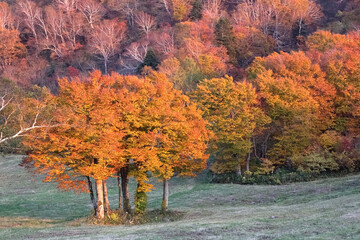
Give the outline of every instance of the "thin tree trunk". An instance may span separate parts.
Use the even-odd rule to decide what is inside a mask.
[[[107,62],[108,61],[105,57],[104,59],[104,71],[106,75],[108,71]]]
[[[95,200],[93,188],[92,183],[89,176],[85,177],[87,178],[88,184],[90,195],[91,201],[93,205],[95,217],[97,214],[97,207],[96,200]]]
[[[298,36],[301,36],[302,26],[302,17],[299,21],[299,29]]]
[[[270,132],[269,134],[267,134],[263,143],[262,144],[262,157],[265,158],[266,158],[267,149],[268,145],[268,140],[270,136]]]
[[[166,211],[168,208],[168,203],[169,193],[169,189],[168,182],[170,182],[166,179],[164,179],[163,182],[163,198],[161,208],[162,206],[162,211]]]
[[[241,176],[242,174],[241,164],[239,160],[238,166],[237,164],[236,174],[237,176]]]
[[[121,178],[121,174],[119,170],[117,179],[118,183],[119,197],[118,196],[119,201],[118,210],[120,214],[122,211],[122,198],[121,200],[122,194],[121,181],[120,176]]]
[[[249,168],[250,164],[250,153],[248,153],[247,156],[246,169],[246,171],[250,171],[250,166]]]
[[[253,142],[254,154],[255,158],[259,158],[259,156],[257,154],[257,146],[255,138],[253,138]]]
[[[96,180],[97,197],[97,218],[100,219],[104,219],[104,202],[103,185],[103,181],[101,180]]]
[[[123,196],[123,211],[126,212],[130,213],[131,210],[129,193],[128,186],[129,177],[128,174],[129,168],[128,166],[126,167],[121,168],[121,184]]]
[[[104,202],[104,208],[105,208],[104,210],[106,215],[109,215],[110,213],[110,206],[108,198],[107,190],[107,186],[106,181],[103,181],[103,186]]]
[[[168,6],[167,0],[163,0],[163,3],[168,14],[171,16],[171,13]]]

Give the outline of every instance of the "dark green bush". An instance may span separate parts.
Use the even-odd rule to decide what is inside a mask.
[[[342,175],[346,172],[324,172],[320,174],[318,173],[310,173],[293,169],[282,168],[278,168],[272,174],[262,175],[253,173],[249,174],[244,174],[239,176],[234,173],[213,174],[211,180],[212,183],[227,183],[246,184],[253,185],[251,184],[268,185],[277,185],[290,183],[297,182],[303,182],[315,180],[321,178],[332,176]]]

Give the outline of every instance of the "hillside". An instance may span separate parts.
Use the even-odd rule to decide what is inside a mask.
[[[329,179],[306,183],[302,183],[279,186],[247,186],[239,185],[205,184],[193,179],[175,179],[170,182],[170,209],[185,212],[185,218],[177,222],[168,222],[135,226],[106,226],[90,225],[86,223],[86,217],[90,214],[91,206],[87,194],[76,195],[72,193],[63,193],[56,190],[52,184],[42,183],[39,177],[35,178],[23,168],[18,166],[20,156],[0,156],[0,239],[155,239],[360,239],[360,232],[358,225],[360,218],[360,175]],[[149,209],[160,208],[161,193],[160,188],[149,194]],[[109,184],[111,202],[115,204],[116,196],[115,182]]]

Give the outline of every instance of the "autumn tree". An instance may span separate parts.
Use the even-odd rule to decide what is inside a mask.
[[[269,158],[275,165],[280,166],[288,162],[291,157],[306,152],[317,151],[311,147],[315,147],[317,139],[321,132],[333,125],[333,102],[335,91],[333,87],[326,81],[325,76],[318,65],[313,64],[309,58],[302,52],[294,53],[283,53],[279,54],[275,53],[265,58],[257,58],[249,69],[253,83],[256,87],[263,102],[265,111],[272,121],[269,127],[273,141],[272,146],[268,153],[262,155]],[[267,142],[263,144],[270,145]]]
[[[173,175],[178,174],[182,176],[192,176],[206,168],[206,161],[209,155],[205,154],[207,148],[206,143],[209,139],[210,133],[206,128],[206,122],[202,119],[201,112],[197,109],[195,105],[190,102],[190,99],[179,91],[172,88],[172,84],[168,81],[165,75],[153,72],[149,77],[149,80],[153,81],[157,86],[160,95],[159,100],[159,106],[152,110],[157,112],[157,123],[155,140],[156,142],[157,157],[161,163],[154,172],[154,175],[163,179],[163,195],[162,210],[167,210],[168,206],[169,190],[169,180]]]
[[[169,15],[170,15],[177,21],[181,21],[186,20],[191,10],[191,0],[162,0],[162,4],[163,3],[165,8]]]
[[[13,25],[14,18],[11,10],[9,6],[6,2],[0,2],[0,27],[3,28],[8,28],[8,29],[12,27]]]
[[[0,46],[0,71],[3,71],[6,66],[10,65],[17,59],[25,55],[26,51],[26,50],[25,46],[21,43],[21,41],[19,37],[20,32],[14,29],[0,28],[0,40],[2,44]]]
[[[171,58],[163,61],[159,67],[159,71],[166,74],[169,80],[173,83],[175,88],[181,90],[185,93],[191,92],[191,91],[195,90],[197,85],[204,76],[201,72],[199,68],[194,60],[190,58],[185,59],[180,62],[177,58]]]
[[[319,31],[308,38],[307,44],[309,47],[308,55],[314,62],[319,64],[324,72],[325,72],[327,81],[336,89],[336,93],[334,101],[336,117],[335,115],[336,129],[344,134],[347,132],[351,132],[357,135],[359,134],[358,119],[360,115],[359,112],[359,98],[360,90],[358,82],[359,72],[358,68],[359,64],[359,60],[358,57],[360,53],[358,45],[360,41],[359,32],[354,32],[347,35],[333,34],[329,32]]]
[[[257,97],[255,90],[251,84],[245,82],[241,83],[234,83],[232,77],[206,79],[201,82],[195,92],[196,101],[203,112],[203,117],[211,123],[210,129],[214,132],[215,137],[211,144],[211,150],[212,156],[216,159],[211,168],[215,173],[231,172],[235,172],[239,175],[241,175],[246,164],[247,155],[251,153],[252,149],[252,145],[251,138],[254,134],[256,128],[263,126],[268,121],[258,106]]]
[[[304,28],[308,25],[315,23],[320,20],[323,15],[320,7],[317,3],[313,1],[303,0],[293,0],[288,2],[288,5],[291,10],[292,8],[292,14],[291,16],[293,21],[297,23],[297,29],[298,27],[297,35],[302,35],[305,29]]]
[[[174,32],[175,32],[174,43],[180,49],[173,51],[173,54],[176,59],[170,58],[163,61],[162,67],[166,68],[171,67],[166,65],[175,63],[177,61],[179,62],[179,66],[176,71],[171,73],[167,69],[167,75],[175,85],[185,92],[188,92],[194,90],[199,81],[205,78],[221,77],[225,75],[228,69],[226,63],[229,59],[224,46],[216,46],[216,42],[215,38],[214,29],[206,20],[201,20],[196,22],[183,22],[176,25]]]
[[[164,75],[152,73],[151,77],[139,78],[132,76],[123,76],[114,73],[110,76],[102,75],[96,70],[86,82],[75,79],[69,83],[67,79],[60,80],[60,92],[55,102],[56,108],[52,115],[59,126],[48,130],[40,130],[29,137],[25,143],[31,151],[30,158],[38,171],[47,175],[46,180],[58,182],[63,189],[74,188],[84,191],[87,184],[91,193],[91,179],[95,179],[97,192],[97,202],[94,206],[99,219],[104,219],[104,213],[108,214],[110,210],[107,196],[106,180],[110,177],[121,177],[121,183],[119,189],[123,194],[123,201],[124,211],[130,212],[128,193],[128,179],[130,175],[134,176],[137,182],[135,202],[135,213],[142,214],[146,209],[147,192],[154,188],[148,182],[148,172],[152,172],[157,176],[167,180],[177,171],[184,175],[192,175],[205,167],[206,156],[204,153],[206,145],[207,135],[205,124],[196,108],[190,104],[189,100],[178,91],[174,90]]]
[[[135,212],[141,214],[145,212],[147,199],[146,192],[150,191],[152,187],[148,182],[148,177],[147,172],[153,172],[154,175],[164,179],[165,189],[168,189],[167,180],[171,178],[175,172],[185,175],[192,175],[205,167],[206,156],[204,153],[206,147],[205,142],[208,134],[205,128],[205,123],[194,106],[190,104],[189,99],[178,91],[174,90],[164,74],[159,74],[152,71],[148,76],[142,79],[133,76],[125,77],[115,74],[111,77],[117,80],[114,87],[117,92],[116,96],[118,113],[116,119],[127,124],[123,143],[126,159],[126,165],[118,170],[123,171],[129,171],[125,168],[129,168],[131,173],[135,178],[138,183],[135,196]],[[167,195],[165,190],[164,199],[167,204]],[[124,102],[127,98],[129,102]]]
[[[112,98],[112,91],[106,86],[110,86],[114,83],[111,78],[102,78],[100,72],[95,72],[88,81],[82,82],[78,79],[69,83],[65,78],[60,83],[60,92],[59,96],[56,100],[56,111],[53,113],[54,119],[60,126],[46,131],[40,131],[28,138],[25,144],[32,151],[29,156],[37,170],[47,175],[45,179],[47,182],[53,180],[60,183],[60,187],[65,188],[76,188],[80,190],[86,190],[86,178],[90,187],[91,185],[90,178],[94,178],[96,182],[97,198],[97,203],[93,202],[98,218],[103,219],[105,208],[108,212],[106,198],[108,197],[104,193],[105,185],[104,181],[115,173],[116,169],[109,166],[118,166],[122,164],[124,160],[122,155],[123,151],[122,144],[119,140],[124,136],[121,130],[121,127],[117,128],[112,118],[116,109],[109,104]],[[94,201],[93,195],[91,200]]]
[[[296,0],[282,1],[278,0],[274,1],[263,0],[255,1],[247,0],[238,5],[237,10],[232,16],[236,24],[257,28],[267,35],[271,35],[275,39],[278,49],[281,49],[289,45],[291,41],[291,35],[292,29],[296,28],[296,35],[301,35],[305,27],[319,21],[322,15],[320,8],[314,1],[308,0]]]

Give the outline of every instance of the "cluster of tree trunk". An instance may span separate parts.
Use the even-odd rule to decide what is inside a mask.
[[[89,189],[90,197],[93,207],[95,216],[99,219],[104,219],[104,217],[110,214],[111,210],[109,201],[108,197],[107,184],[106,180],[95,180],[96,192],[94,192],[93,184],[90,178],[91,177],[87,177],[88,185]],[[131,213],[131,209],[129,193],[129,166],[119,169],[117,180],[117,184],[119,192],[118,203],[118,207],[117,212],[121,214],[126,214]],[[169,187],[169,180],[165,179],[163,181],[163,196],[161,208],[164,212],[168,209]]]
[[[106,180],[95,180],[96,188],[96,192],[94,192],[93,185],[89,176],[87,178],[89,189],[90,197],[93,207],[96,218],[102,219],[111,212],[110,205],[108,197],[107,185]],[[129,195],[128,182],[129,184],[129,167],[122,167],[118,173],[118,177],[117,177],[119,193],[119,198],[118,213],[130,213],[131,209]]]

